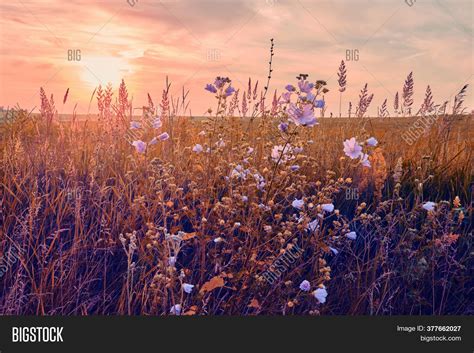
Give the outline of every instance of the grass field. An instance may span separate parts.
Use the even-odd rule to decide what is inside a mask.
[[[319,125],[302,124],[297,120],[284,126],[290,110],[263,111],[254,118],[230,117],[231,102],[218,94],[217,110],[205,119],[192,119],[173,112],[162,102],[159,116],[151,100],[148,108],[153,120],[150,124],[146,113],[135,125],[123,106],[113,112],[101,110],[99,119],[60,121],[46,98],[40,115],[14,114],[0,125],[2,205],[0,244],[0,314],[79,315],[103,314],[154,315],[172,314],[203,315],[309,314],[316,315],[472,314],[472,280],[474,132],[471,115],[437,115],[418,137],[409,143],[401,136],[416,123],[417,117],[319,119]],[[345,153],[343,143],[354,136],[363,150],[359,160]]]

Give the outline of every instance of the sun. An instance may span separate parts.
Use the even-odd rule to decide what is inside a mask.
[[[127,61],[121,58],[109,57],[89,57],[83,59],[83,68],[81,74],[81,79],[85,82],[93,86],[103,85],[104,86],[110,83],[115,87],[119,85],[121,81],[130,70]]]

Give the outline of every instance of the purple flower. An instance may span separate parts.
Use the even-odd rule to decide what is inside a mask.
[[[231,95],[235,92],[235,90],[232,86],[228,86],[225,90],[225,96],[227,97]]]
[[[201,153],[203,150],[203,148],[201,144],[196,144],[193,148],[192,150],[197,153]]]
[[[301,168],[300,167],[299,165],[292,165],[291,167],[290,165],[290,170],[293,171],[297,171]]]
[[[184,283],[183,282],[182,287],[184,291],[185,292],[189,294],[190,293],[191,293],[194,287],[194,285],[186,283]]]
[[[288,130],[288,124],[286,123],[282,123],[284,122],[280,123],[278,126],[278,129],[283,132],[287,132]]]
[[[182,306],[179,304],[177,304],[172,307],[171,306],[170,313],[170,314],[174,315],[178,315],[178,316],[180,315],[182,310]]]
[[[289,116],[293,122],[297,125],[301,125],[311,127],[317,124],[317,122],[313,109],[312,104],[305,104],[302,108],[298,108],[295,104],[291,103],[288,112]]]
[[[136,149],[137,152],[140,153],[144,153],[146,149],[146,143],[140,140],[136,140],[138,141],[133,141],[132,144]]]
[[[169,139],[169,134],[166,132],[161,133],[157,138],[161,141],[164,141]]]
[[[151,141],[150,140],[149,145],[155,145],[158,141],[159,140],[155,137],[153,137]]]
[[[356,158],[360,157],[362,151],[362,147],[359,145],[354,137],[353,136],[350,140],[346,140],[343,142],[344,148],[344,153],[349,157],[352,159],[356,159]]]
[[[317,108],[323,108],[325,104],[324,100],[317,100],[315,101],[314,102],[314,107]]]
[[[326,298],[328,294],[328,293],[324,285],[322,285],[322,288],[320,288],[316,289],[313,293],[314,297],[322,304],[323,304],[326,302]]]
[[[130,124],[130,129],[140,129],[141,127],[141,126],[140,122],[135,121],[131,121]]]
[[[371,137],[366,141],[368,146],[372,146],[372,147],[377,145],[378,143],[378,141],[373,137]]]
[[[291,92],[287,92],[283,93],[281,97],[281,101],[279,102],[280,104],[289,103],[290,101],[291,96]]]
[[[296,88],[292,85],[291,84],[287,84],[285,87],[286,90],[290,92],[295,91]]]
[[[212,93],[216,93],[217,91],[216,87],[215,86],[211,84],[207,84],[205,88],[205,90],[206,90]]]
[[[223,78],[217,77],[215,80],[214,85],[218,88],[222,88],[226,82],[225,78]]]
[[[308,93],[313,89],[314,85],[313,83],[309,83],[309,82],[302,79],[300,81],[299,79],[298,85],[301,92]]]
[[[327,204],[322,204],[321,206],[323,210],[323,211],[328,212],[333,212],[334,208],[334,205],[331,203]]]
[[[310,290],[311,286],[310,287],[310,282],[306,280],[303,280],[300,284],[299,286],[300,290],[307,292]]]

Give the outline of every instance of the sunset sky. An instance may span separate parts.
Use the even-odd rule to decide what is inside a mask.
[[[19,106],[30,109],[39,105],[39,87],[43,86],[48,94],[53,93],[60,113],[70,113],[77,102],[79,113],[86,113],[91,93],[98,84],[106,85],[110,81],[116,86],[123,77],[136,107],[145,103],[147,91],[158,102],[167,74],[172,82],[171,92],[178,94],[183,85],[189,90],[193,115],[200,115],[209,107],[214,105],[212,96],[202,88],[217,75],[230,76],[236,88],[244,88],[249,76],[264,83],[267,73],[270,37],[275,39],[274,75],[269,89],[282,90],[286,82],[294,83],[296,74],[309,73],[312,80],[327,79],[330,91],[326,97],[329,112],[338,113],[337,69],[347,50],[359,49],[359,61],[347,61],[348,75],[348,88],[343,97],[343,110],[347,112],[347,101],[356,102],[360,90],[366,81],[375,97],[369,113],[374,115],[377,107],[385,98],[389,98],[389,110],[392,111],[393,96],[400,90],[408,73],[413,70],[415,81],[415,110],[419,107],[427,84],[431,86],[435,101],[439,103],[452,97],[466,83],[473,84],[473,2],[469,0],[416,0],[411,7],[403,0],[374,1],[354,0],[314,1],[280,0],[144,0],[58,1],[15,0],[1,3],[0,92],[0,106]],[[81,50],[81,61],[68,61],[68,50]],[[466,99],[469,109],[474,106],[471,86]],[[67,87],[70,91],[67,105],[60,104]]]

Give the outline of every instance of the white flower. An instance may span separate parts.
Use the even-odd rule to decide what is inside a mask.
[[[319,228],[318,222],[319,223],[318,219],[317,218],[315,219],[309,223],[308,224],[307,229],[312,232],[313,232]]]
[[[213,239],[214,243],[219,243],[223,241],[223,238],[219,237],[215,238],[214,241]]]
[[[327,204],[323,204],[321,205],[322,209],[326,212],[333,212],[334,208],[334,205],[331,203]]]
[[[177,304],[172,307],[171,308],[170,313],[173,315],[180,315],[181,313],[182,308],[180,304]]]
[[[433,211],[436,204],[436,203],[429,201],[425,203],[424,203],[422,207],[424,207],[422,208],[428,211]]]
[[[339,252],[337,249],[330,247],[329,248],[334,255],[337,255]]]
[[[373,137],[369,137],[371,138],[367,139],[367,145],[372,146],[376,146],[378,143],[378,141]]]
[[[352,137],[352,138],[343,142],[344,149],[343,150],[346,155],[352,159],[358,158],[360,155],[362,151],[362,147],[359,145],[354,137]]]
[[[348,233],[347,232],[346,237],[349,239],[354,240],[358,237],[357,236],[356,232],[352,231]]]
[[[235,228],[239,228],[241,225],[241,223],[239,222],[235,222],[234,225]]]
[[[194,287],[194,285],[186,283],[183,283],[182,287],[184,291],[185,292],[189,294],[190,293],[191,293]]]
[[[196,144],[193,148],[192,150],[197,153],[201,153],[203,150],[203,149],[202,145],[198,144]]]
[[[176,263],[176,257],[174,256],[170,256],[168,260],[169,266],[174,267]]]
[[[253,153],[254,149],[255,148],[249,147],[247,149],[247,154],[249,154]]]
[[[371,166],[370,160],[368,158],[368,154],[361,153],[360,159],[360,163],[365,167],[366,167],[370,168]]]
[[[216,141],[216,145],[219,149],[220,148],[226,147],[224,146],[226,145],[223,139],[221,138],[217,143]]]
[[[303,280],[300,284],[299,286],[300,290],[304,291],[306,292],[310,290],[310,282],[306,280]]]
[[[326,298],[328,294],[328,293],[324,285],[320,288],[316,289],[313,293],[314,297],[322,304],[323,304],[326,302]]]
[[[197,134],[200,136],[205,136],[206,134],[207,133],[203,130],[204,131],[201,131]]]
[[[292,206],[297,209],[300,210],[303,208],[304,202],[302,199],[296,199],[292,202]]]

